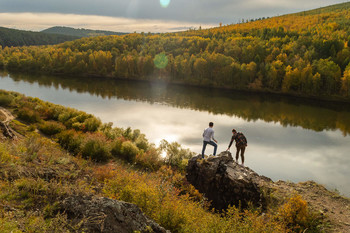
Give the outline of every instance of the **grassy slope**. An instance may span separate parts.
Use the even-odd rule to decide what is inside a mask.
[[[82,231],[79,224],[72,222],[66,214],[60,210],[60,201],[72,195],[92,195],[103,196],[135,203],[150,217],[164,227],[174,232],[284,232],[297,231],[309,228],[316,232],[322,232],[323,227],[316,216],[309,211],[307,203],[298,196],[294,196],[290,193],[284,195],[279,199],[273,197],[269,209],[265,215],[261,215],[261,210],[248,210],[241,212],[233,208],[223,215],[211,212],[207,208],[208,204],[198,192],[190,185],[186,184],[183,174],[164,165],[153,172],[147,172],[143,169],[139,170],[115,158],[110,160],[106,163],[97,163],[81,158],[82,152],[75,157],[61,148],[54,140],[40,136],[36,131],[40,123],[23,123],[15,120],[10,124],[16,131],[21,133],[16,141],[0,139],[0,232],[25,232],[39,231],[43,232]],[[14,115],[28,102],[35,109],[42,111],[46,103],[14,93],[0,91],[0,99]],[[11,102],[1,100],[11,94],[17,101]],[[72,110],[61,108],[61,113],[69,112]]]

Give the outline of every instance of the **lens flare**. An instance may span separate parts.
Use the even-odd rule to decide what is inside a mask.
[[[170,0],[160,0],[160,4],[163,8],[167,8],[170,3]]]
[[[154,65],[159,69],[163,69],[167,66],[168,62],[168,59],[166,55],[164,54],[166,53],[159,53],[161,54],[157,54],[154,59]]]

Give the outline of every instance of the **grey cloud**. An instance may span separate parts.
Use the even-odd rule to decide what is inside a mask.
[[[329,5],[343,2],[343,0],[311,0],[306,2],[299,0],[294,1],[280,0],[272,0],[268,1],[258,0],[248,0],[244,1],[230,0],[222,0],[218,1],[210,0],[172,0],[167,8],[162,8],[158,0],[103,0],[99,1],[91,0],[64,0],[58,1],[36,0],[29,1],[17,0],[2,0],[0,3],[0,12],[40,12],[59,13],[82,14],[132,18],[143,19],[155,19],[172,20],[203,23],[216,23],[223,22],[224,24],[231,23],[236,23],[238,19],[245,18],[245,19],[279,15],[316,8]]]

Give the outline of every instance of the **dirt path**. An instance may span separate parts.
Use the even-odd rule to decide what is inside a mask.
[[[5,116],[5,120],[2,120],[3,123],[7,124],[12,120],[14,119],[13,115],[6,109],[2,107],[0,107],[0,112]]]
[[[282,181],[277,181],[279,182],[274,183],[275,188],[277,186],[282,195],[287,195],[293,193],[297,193],[301,195],[303,199],[307,201],[309,205],[312,210],[321,213],[328,221],[329,219],[330,229],[328,232],[346,233],[350,232],[350,199],[341,196],[334,192],[329,191],[323,186],[311,181],[296,184]]]
[[[0,122],[0,128],[5,136],[11,138],[16,138],[16,136],[14,132],[9,126],[10,120],[11,122],[14,118],[14,116],[6,109],[2,107],[0,107],[0,113],[4,119],[1,119]]]

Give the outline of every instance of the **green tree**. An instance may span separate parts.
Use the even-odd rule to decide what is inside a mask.
[[[208,68],[207,70],[208,65],[206,59],[199,57],[200,58],[196,58],[196,59],[193,66],[194,71],[194,75],[200,80],[206,79],[208,78],[207,73],[208,75]]]
[[[301,76],[299,69],[297,68],[293,69],[291,66],[287,66],[286,71],[286,73],[282,83],[282,91],[285,92],[298,91],[300,87],[300,78],[301,80],[300,74]]]
[[[341,80],[341,71],[339,66],[335,63],[329,59],[321,59],[319,60],[314,62],[313,64],[313,68],[315,73],[318,72],[321,76],[322,83],[321,90],[325,92],[324,93],[329,95],[334,94],[339,94],[341,83],[340,78]]]
[[[346,97],[350,97],[350,62],[349,64],[346,68],[344,72],[344,74],[341,80],[341,94]]]

